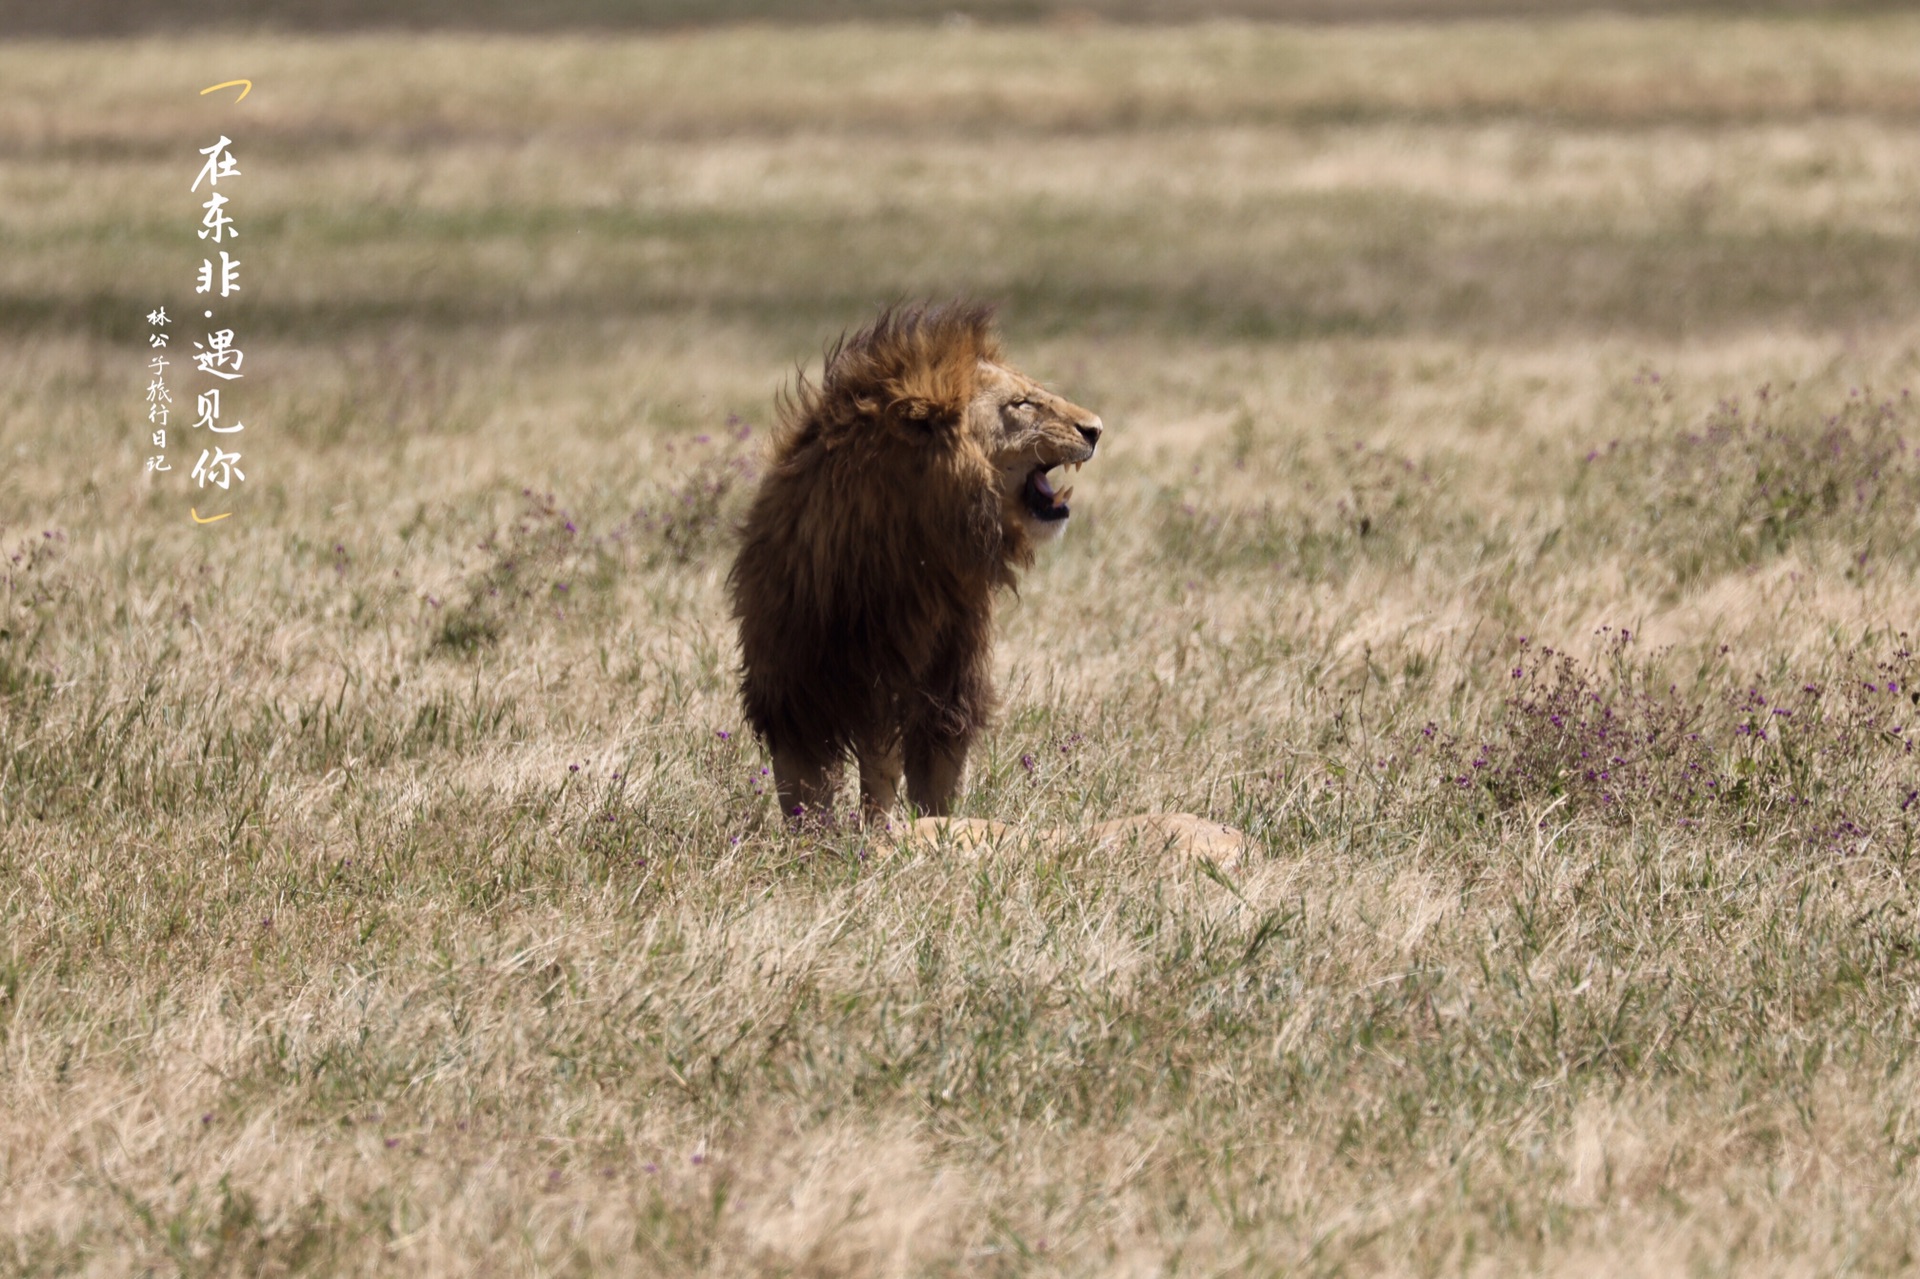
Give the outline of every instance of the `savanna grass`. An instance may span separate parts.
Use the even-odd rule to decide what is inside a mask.
[[[1913,21],[1668,21],[1319,29],[729,31],[646,39],[263,39],[0,48],[0,550],[0,1211],[7,1273],[1638,1273],[1883,1273],[1913,1266],[1918,1172],[1912,871],[1914,538]],[[898,852],[857,827],[796,839],[773,814],[764,755],[740,725],[723,575],[779,380],[883,300],[930,292],[997,297],[1012,358],[1107,419],[1099,460],[1078,476],[1073,528],[1006,606],[999,652],[1006,714],[979,750],[963,810],[1025,832],[994,853]],[[196,257],[185,168],[212,117],[195,89],[251,65],[258,113],[232,117],[249,199],[249,481],[221,525],[193,526],[182,476],[145,477],[143,314],[182,292]],[[1248,830],[1255,851],[1234,867],[1091,843],[1094,822],[1158,808],[1200,812]]]

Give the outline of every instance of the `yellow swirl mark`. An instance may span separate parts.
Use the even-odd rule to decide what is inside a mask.
[[[196,524],[206,525],[229,517],[234,513],[228,512],[205,518],[199,516],[196,508],[190,508],[190,514]]]
[[[242,86],[241,91],[235,101],[236,103],[244,99],[252,89],[254,83],[249,79],[237,79],[210,86],[200,91],[200,97],[223,89],[236,86]]]

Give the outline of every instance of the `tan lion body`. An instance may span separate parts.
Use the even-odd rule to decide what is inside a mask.
[[[829,348],[820,384],[801,381],[785,398],[768,471],[752,503],[729,581],[740,630],[743,704],[748,721],[770,747],[783,812],[825,814],[840,767],[849,751],[858,759],[863,807],[871,816],[892,807],[903,774],[909,800],[925,814],[949,812],[971,743],[996,706],[990,671],[994,594],[1032,561],[1035,541],[1063,528],[1068,510],[1047,472],[1091,457],[1102,427],[1097,416],[1047,391],[1003,362],[984,306],[953,305],[884,311],[873,324]]]

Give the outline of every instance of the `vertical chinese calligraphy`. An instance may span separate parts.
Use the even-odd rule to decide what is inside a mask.
[[[222,385],[243,379],[244,352],[236,343],[235,329],[215,327],[216,315],[211,303],[225,301],[241,291],[240,272],[243,264],[226,245],[237,245],[241,229],[229,206],[232,198],[218,188],[243,176],[230,138],[223,133],[211,145],[198,149],[204,160],[190,190],[206,193],[198,235],[208,254],[199,263],[195,292],[208,302],[202,314],[207,324],[203,339],[192,340],[195,371],[212,381],[198,393],[190,431],[207,430],[208,440],[190,474],[197,488],[204,489],[211,484],[225,491],[247,479],[236,442],[213,439],[214,435],[236,435],[247,429],[241,420],[222,424]]]
[[[147,456],[145,469],[149,472],[171,471],[163,452],[167,445],[167,431],[172,401],[172,396],[165,379],[165,370],[171,363],[164,357],[170,336],[164,331],[171,321],[162,305],[149,313],[146,318],[150,329],[148,371],[151,377],[146,390],[147,422],[151,428],[150,441],[152,447],[160,451]]]

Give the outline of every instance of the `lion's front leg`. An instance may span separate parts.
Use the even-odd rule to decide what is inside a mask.
[[[791,824],[831,821],[831,805],[839,777],[835,768],[790,750],[776,747],[772,750],[772,767],[783,815]]]
[[[900,747],[896,739],[882,742],[862,742],[856,746],[863,817],[870,822],[884,819],[895,805],[903,768]]]
[[[928,816],[943,817],[949,814],[959,791],[971,739],[969,735],[941,740],[921,740],[909,742],[905,754],[905,770],[908,798],[921,813]]]
[[[959,793],[971,742],[991,719],[996,700],[990,678],[991,613],[983,611],[968,618],[949,638],[922,677],[919,693],[907,704],[902,736],[907,791],[910,802],[928,816],[949,816]]]

